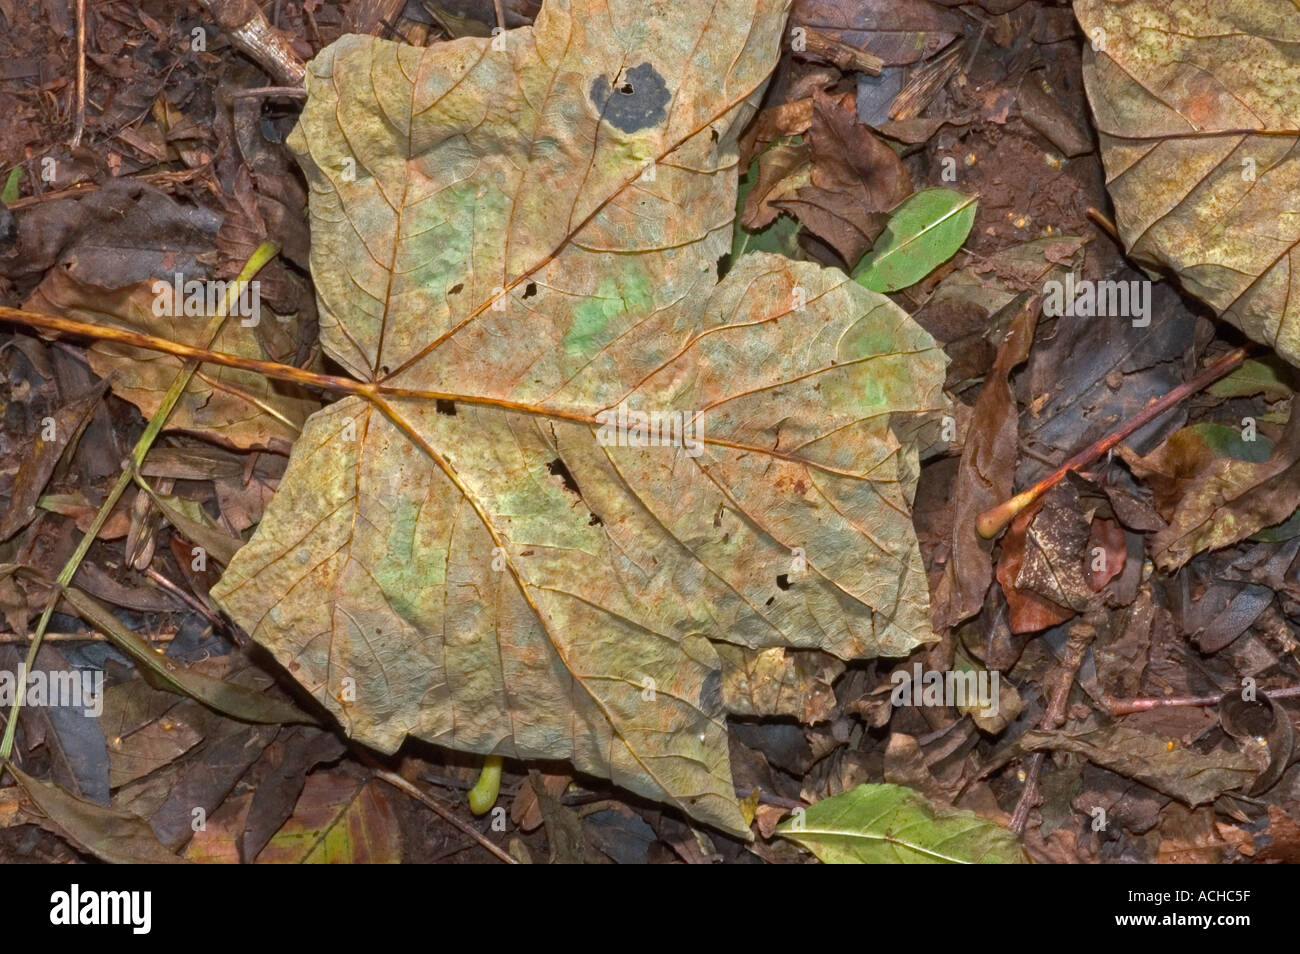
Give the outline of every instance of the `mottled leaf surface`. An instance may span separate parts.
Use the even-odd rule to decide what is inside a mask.
[[[641,3],[549,0],[534,25],[492,41],[470,37],[423,50],[358,35],[342,38],[312,62],[304,117],[290,139],[312,187],[313,264],[325,351],[357,379],[375,384],[382,401],[346,398],[311,417],[254,539],[237,554],[213,595],[364,743],[391,752],[409,735],[465,751],[562,760],[726,829],[745,829],[730,780],[718,640],[752,649],[788,645],[851,658],[903,654],[930,637],[926,583],[909,515],[919,452],[941,402],[945,357],[930,336],[891,302],[820,266],[749,253],[717,284],[717,261],[729,250],[736,199],[737,136],[776,61],[785,12],[781,0]],[[653,447],[607,441],[595,415],[620,408],[677,412],[700,439]]]
[[[1300,298],[1294,289],[1300,257],[1300,218],[1294,212],[1294,199],[1300,180],[1300,18],[1290,0],[1226,0],[1216,3],[1169,0],[1074,0],[1075,15],[1092,42],[1084,46],[1084,79],[1098,129],[1108,187],[1115,206],[1117,227],[1131,255],[1141,263],[1175,272],[1183,285],[1254,339],[1271,345],[1292,364],[1300,363]]]

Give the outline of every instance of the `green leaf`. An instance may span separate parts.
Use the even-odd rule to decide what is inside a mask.
[[[2,191],[0,191],[0,202],[7,205],[16,201],[20,195],[19,189],[21,180],[22,166],[16,166],[9,173]]]
[[[1226,377],[1215,383],[1208,390],[1211,395],[1221,398],[1245,397],[1261,394],[1270,402],[1281,400],[1290,397],[1294,392],[1295,371],[1275,355],[1260,359],[1247,359],[1234,371]]]
[[[868,289],[880,292],[892,292],[914,285],[954,255],[964,242],[973,225],[977,207],[977,197],[942,188],[931,188],[916,193],[903,202],[893,213],[885,232],[853,271],[853,279]]]
[[[1013,833],[969,811],[934,808],[924,797],[909,788],[891,784],[862,784],[847,792],[814,804],[799,818],[787,820],[777,829],[780,834],[808,849],[824,863],[901,864],[1020,864],[1029,862]]]
[[[343,774],[319,772],[309,775],[291,816],[257,856],[256,862],[262,864],[395,864],[401,861],[400,827],[384,793],[376,782],[355,779]]]

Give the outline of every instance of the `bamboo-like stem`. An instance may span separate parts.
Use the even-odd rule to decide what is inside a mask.
[[[979,515],[976,521],[976,528],[981,537],[991,539],[1004,529],[1016,516],[1054,486],[1070,472],[1086,465],[1111,449],[1138,430],[1190,395],[1199,391],[1230,372],[1239,365],[1246,355],[1246,349],[1238,348],[1224,356],[1193,378],[1153,402],[1107,435],[1073,455],[1055,471],[1026,490]]]

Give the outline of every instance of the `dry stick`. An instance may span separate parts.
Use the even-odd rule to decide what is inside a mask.
[[[70,145],[75,148],[80,145],[84,133],[85,117],[86,82],[85,55],[86,37],[85,0],[77,0],[76,4],[77,58],[75,76],[75,93],[76,99],[74,132]]]
[[[517,860],[493,843],[471,825],[461,819],[439,801],[399,775],[391,771],[376,767],[372,767],[375,776],[420,802],[465,834],[472,838],[497,858],[508,864],[518,864]]]
[[[1057,682],[1052,688],[1048,706],[1040,723],[1041,728],[1049,730],[1058,728],[1065,720],[1065,712],[1070,690],[1087,648],[1095,636],[1096,626],[1089,618],[1084,617],[1072,625],[1057,673]],[[1038,780],[1045,757],[1045,752],[1038,751],[1033,753],[1026,769],[1026,781],[1009,826],[1018,835],[1023,834],[1029,813],[1038,802]]]
[[[1218,360],[1195,377],[1154,401],[1115,430],[1075,454],[1055,471],[1026,490],[980,515],[976,521],[976,529],[983,538],[991,539],[1004,529],[1016,516],[1059,482],[1068,473],[1088,464],[1120,443],[1129,436],[1168,410],[1188,396],[1206,387],[1233,370],[1246,356],[1246,348],[1238,348]]]
[[[1143,712],[1160,707],[1200,707],[1218,705],[1223,697],[1223,693],[1207,696],[1154,697],[1123,699],[1107,699],[1106,703],[1111,715],[1120,716]],[[1262,688],[1258,690],[1270,699],[1300,697],[1300,685],[1275,689]]]
[[[187,388],[199,365],[199,360],[192,360],[185,365],[175,378],[123,466],[123,470],[75,550],[65,563],[56,580],[32,638],[26,662],[27,670],[33,671],[37,654],[55,608],[64,591],[69,586],[81,563],[121,496],[132,482],[136,473],[175,405]],[[271,243],[261,243],[247,261],[235,281],[230,284],[225,298],[220,304],[209,341],[214,343],[228,319],[232,306],[243,293],[247,282],[278,252],[278,248]],[[22,694],[15,694],[0,747],[0,763],[7,765],[12,752],[18,717],[24,701]]]

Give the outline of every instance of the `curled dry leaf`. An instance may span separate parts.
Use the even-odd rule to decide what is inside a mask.
[[[909,514],[921,442],[936,432],[945,359],[931,337],[890,301],[829,270],[764,254],[745,255],[716,286],[716,262],[728,249],[736,192],[737,137],[777,59],[785,12],[782,0],[733,0],[715,5],[552,0],[532,27],[507,34],[504,46],[473,37],[423,50],[365,37],[344,37],[313,61],[304,116],[290,139],[312,186],[313,263],[325,351],[356,378],[402,389],[377,403],[350,397],[312,416],[255,537],[238,553],[212,595],[362,741],[390,752],[409,734],[459,750],[561,760],[731,831],[746,830],[730,780],[719,661],[710,637],[752,648],[787,645],[849,658],[904,654],[930,636],[926,580]],[[658,411],[657,441],[619,413]]]

